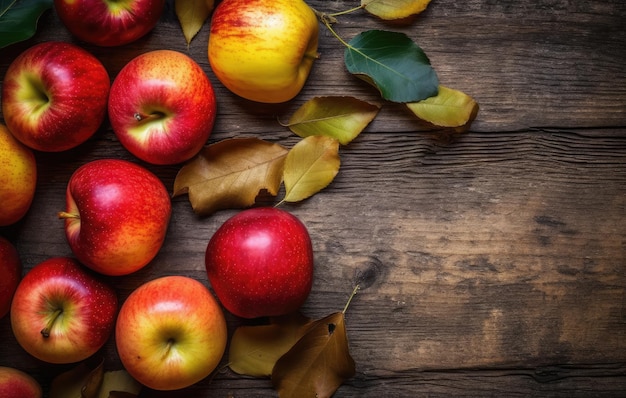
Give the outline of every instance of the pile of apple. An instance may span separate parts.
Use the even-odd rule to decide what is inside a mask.
[[[164,243],[172,212],[171,197],[160,178],[136,162],[105,158],[84,163],[68,179],[65,210],[59,213],[73,257],[52,257],[28,269],[25,274],[15,245],[0,235],[0,317],[9,316],[14,337],[26,352],[42,361],[55,364],[80,362],[96,353],[113,334],[122,365],[139,383],[158,390],[182,389],[201,380],[213,372],[223,356],[228,337],[222,306],[233,314],[245,318],[282,315],[298,310],[310,293],[313,276],[313,250],[307,229],[297,217],[277,208],[253,208],[242,211],[225,222],[208,242],[205,258],[208,279],[219,303],[205,284],[186,276],[170,275],[147,281],[133,291],[120,305],[115,289],[100,276],[122,277],[149,265]],[[112,82],[106,69],[97,58],[77,45],[63,42],[44,42],[28,48],[10,64],[3,81],[1,99],[4,122],[0,127],[0,227],[15,224],[27,214],[35,195],[37,179],[36,152],[61,152],[81,145],[99,129],[107,115],[119,143],[139,160],[156,165],[180,164],[194,157],[208,141],[217,113],[215,93],[207,76],[195,61],[183,53],[164,49],[140,54],[123,67]],[[209,61],[220,81],[237,95],[260,102],[281,102],[293,98],[303,86],[317,52],[317,18],[304,1],[276,0],[223,0],[215,11],[208,48]],[[111,2],[99,0],[54,0],[56,13],[78,39],[101,46],[118,46],[136,40],[154,28],[163,10],[164,0],[144,0]],[[310,35],[291,38],[295,56],[283,50],[284,60],[251,58],[256,39],[284,46],[272,33],[276,26],[257,23],[275,21],[303,27]],[[0,366],[0,397],[38,397],[43,393],[35,380],[19,370]],[[114,7],[116,17],[96,18],[111,11]]]

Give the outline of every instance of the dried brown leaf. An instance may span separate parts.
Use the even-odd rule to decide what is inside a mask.
[[[193,210],[200,215],[209,215],[220,209],[242,208],[252,206],[260,191],[264,189],[271,195],[276,196],[282,182],[283,167],[288,150],[282,146],[255,138],[233,138],[224,140],[206,147],[193,159],[180,169],[174,181],[173,196],[188,194]]]
[[[314,322],[301,339],[285,354],[276,363],[272,372],[272,381],[281,398],[295,398],[315,396],[321,398],[330,397],[344,381],[355,374],[355,363],[349,352],[348,340],[345,325],[344,312],[337,312]]]
[[[142,386],[128,374],[125,370],[109,371],[104,371],[104,360],[100,360],[96,363],[93,361],[84,361],[70,369],[56,376],[51,383],[49,395],[50,398],[85,398],[134,397],[138,396]]]

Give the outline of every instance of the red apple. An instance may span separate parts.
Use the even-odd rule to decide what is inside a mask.
[[[22,270],[22,264],[17,250],[11,242],[0,236],[0,275],[3,275],[0,279],[0,318],[3,318],[9,311],[14,293],[21,278]]]
[[[134,41],[150,32],[158,21],[163,11],[165,0],[54,0],[55,9],[59,17],[69,31],[79,39],[89,43],[101,46],[120,46]]]
[[[157,390],[174,390],[189,386],[207,377],[218,365],[224,353],[227,341],[227,329],[223,312],[211,293],[200,281],[184,276],[165,276],[145,283],[134,290],[123,304],[118,316],[115,333],[117,350],[123,365],[130,375],[145,386]]]
[[[192,59],[186,55],[176,51],[166,50],[155,50],[138,56],[130,61],[119,73],[112,84],[108,107],[111,124],[116,135],[123,146],[136,157],[150,163],[160,165],[181,163],[196,155],[205,144],[209,137],[213,127],[216,114],[216,101],[212,85],[201,67]]]
[[[10,367],[0,366],[0,397],[5,398],[40,398],[44,395],[41,386],[33,377],[21,370]]]
[[[12,330],[19,344],[34,357],[50,363],[71,363],[83,360],[97,352],[109,338],[114,326],[117,309],[117,297],[113,288],[90,273],[73,258],[63,257],[53,257],[34,266],[22,279],[18,286],[13,299],[10,314]]]
[[[268,207],[247,209],[232,217],[219,227],[208,243],[205,258],[206,268],[211,285],[220,301],[232,313],[243,318],[254,318],[264,316],[279,316],[295,311],[303,304],[310,292],[312,285],[314,262],[311,240],[305,225],[291,213],[275,208]]]
[[[2,89],[2,110],[6,125],[14,136],[24,144],[39,151],[56,152],[73,148],[86,141],[97,131],[104,119],[110,84],[109,75],[100,61],[89,52],[73,44],[62,42],[44,42],[29,48],[18,56],[10,65],[6,73]]]
[[[59,217],[65,220],[66,237],[72,251],[81,263],[100,273],[108,275],[125,275],[141,269],[155,257],[163,244],[171,215],[171,200],[166,188],[158,177],[144,167],[128,161],[113,159],[99,159],[85,164],[75,171],[69,181],[66,192],[66,211],[59,213]]]

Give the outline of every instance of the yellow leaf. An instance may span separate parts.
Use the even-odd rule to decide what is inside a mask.
[[[50,398],[93,398],[122,397],[137,397],[142,387],[139,383],[130,376],[125,370],[109,371],[104,371],[104,359],[99,359],[97,363],[91,360],[82,361],[72,368],[56,376],[53,380],[50,387]]]
[[[286,353],[277,361],[272,371],[272,382],[280,398],[321,397],[331,397],[343,381],[355,375],[355,363],[349,352],[349,348],[343,312],[337,312],[314,322],[301,339]]]
[[[180,169],[174,181],[173,196],[188,194],[193,210],[200,215],[209,215],[220,209],[227,209],[248,207],[254,204],[259,192],[264,189],[271,195],[277,195],[282,180],[283,168],[288,150],[282,146],[255,138],[234,138],[224,140],[206,147],[193,159]]]
[[[285,160],[284,169],[285,196],[282,201],[289,202],[295,202],[303,200],[315,194],[330,184],[338,172],[340,166],[339,149],[339,143],[336,139],[326,136],[309,136],[297,143],[289,152]]]
[[[135,397],[138,396],[143,386],[138,382],[125,370],[117,370],[115,371],[109,371],[105,372],[100,390],[99,398]]]
[[[269,377],[277,360],[291,348],[304,334],[310,325],[310,319],[298,312],[273,319],[270,325],[242,326],[237,328],[232,336],[229,352],[229,366],[235,373],[256,377]]]
[[[479,106],[473,98],[463,92],[442,86],[439,86],[439,91],[437,95],[415,103],[407,103],[406,106],[419,118],[440,127],[457,127],[468,126],[474,119],[478,112]]]
[[[389,20],[406,18],[413,15],[418,14],[425,10],[431,0],[361,0],[361,5],[370,13],[377,16],[382,19]]]
[[[188,45],[191,41],[200,30],[214,8],[214,0],[175,0],[175,11],[184,34],[187,43]]]
[[[305,137],[313,135],[326,135],[337,139],[342,145],[346,145],[360,134],[363,129],[374,119],[380,109],[378,105],[371,104],[353,97],[343,96],[327,96],[323,97],[316,97],[303,104],[292,116],[289,121],[288,126],[293,132],[301,137]]]

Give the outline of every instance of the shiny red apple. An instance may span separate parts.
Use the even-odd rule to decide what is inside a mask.
[[[237,316],[248,318],[283,315],[297,310],[306,300],[312,287],[314,260],[311,239],[305,226],[295,215],[277,208],[263,207],[244,210],[232,217],[222,224],[211,238],[207,246],[205,257],[206,270],[212,287],[224,307]]]
[[[11,303],[14,293],[21,278],[22,270],[22,264],[17,249],[10,241],[5,238],[0,236],[0,319],[7,315],[10,309]]]
[[[216,100],[213,89],[208,77],[199,65],[190,57],[180,52],[168,50],[155,50],[138,56],[125,65],[116,77],[111,88],[108,109],[112,127],[121,144],[136,157],[149,163],[162,165],[182,163],[196,155],[207,142],[214,124],[216,113]]]
[[[165,0],[54,0],[54,7],[60,19],[71,33],[79,39],[89,43],[101,46],[118,46],[130,43],[142,37],[152,30],[158,21],[163,11]]]
[[[43,361],[51,363],[71,363],[83,360],[96,353],[110,337],[114,326],[117,312],[117,297],[113,288],[90,272],[73,258],[65,257],[53,257],[38,264],[25,274],[18,286],[13,299],[10,314],[12,330],[19,344],[31,355]]]
[[[0,397],[5,398],[40,398],[44,395],[40,384],[29,374],[19,369],[5,366],[0,366]]]
[[[66,195],[66,210],[59,213],[59,217],[65,220],[66,237],[72,251],[81,263],[100,273],[108,275],[125,275],[141,269],[155,257],[164,242],[171,214],[171,200],[165,186],[157,176],[142,166],[125,160],[111,159],[99,159],[82,165],[72,175],[67,186]]]
[[[2,110],[6,126],[17,139],[32,149],[48,152],[58,152],[73,148],[86,141],[97,131],[104,119],[110,85],[110,78],[104,66],[94,55],[71,43],[51,41],[32,46],[19,55],[10,65],[5,75],[2,90]]]

